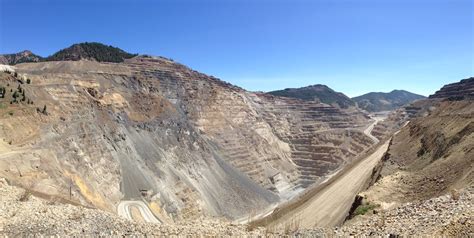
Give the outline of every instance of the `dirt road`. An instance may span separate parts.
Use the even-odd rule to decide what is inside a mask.
[[[388,149],[389,141],[387,141],[374,152],[361,161],[352,168],[330,183],[315,195],[292,210],[269,222],[266,226],[270,228],[283,229],[286,227],[296,226],[300,228],[311,228],[316,226],[321,227],[330,227],[339,225],[343,222],[349,211],[355,197],[360,191],[371,174],[374,167]]]
[[[384,120],[386,118],[384,117],[378,117],[376,116],[371,118],[374,119],[374,122],[367,127],[364,131],[365,134],[372,139],[375,144],[379,143],[379,139],[378,139],[374,136],[371,133],[377,123]]]
[[[132,207],[138,209],[144,221],[154,223],[161,223],[153,214],[148,207],[143,201],[121,201],[117,207],[117,211],[119,215],[129,220],[133,220],[133,218],[131,210]]]

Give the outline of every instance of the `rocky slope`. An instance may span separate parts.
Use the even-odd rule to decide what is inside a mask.
[[[408,116],[409,123],[393,136],[392,142],[380,168],[380,176],[372,187],[360,194],[363,199],[362,203],[359,207],[359,212],[374,209],[378,213],[373,215],[356,216],[355,220],[348,223],[357,226],[366,223],[376,223],[385,222],[385,227],[389,216],[393,218],[390,225],[395,233],[407,232],[413,235],[419,234],[417,230],[421,228],[431,228],[427,233],[442,235],[473,236],[472,221],[473,217],[472,208],[472,193],[474,186],[473,160],[474,156],[474,103],[470,95],[474,87],[469,79],[444,87],[428,100],[419,101],[406,108],[415,111]],[[368,226],[367,229],[361,230],[362,234],[369,232],[377,235],[377,229]],[[406,219],[407,227],[399,226],[400,219]],[[426,212],[432,218],[419,217]],[[464,200],[458,201],[460,196],[466,196]],[[384,211],[390,211],[388,216]],[[431,226],[430,222],[437,222]],[[355,222],[362,219],[361,223]]]
[[[204,218],[196,220],[192,223],[183,223],[167,225],[157,225],[149,223],[129,221],[119,217],[115,214],[96,209],[89,208],[67,204],[63,204],[53,199],[42,199],[37,197],[22,189],[8,185],[5,179],[0,178],[0,223],[0,235],[9,237],[37,235],[46,236],[148,236],[190,236],[194,237],[211,236],[254,236],[261,235],[262,231],[257,230],[249,233],[243,225],[233,225],[227,222],[216,220],[209,220]]]
[[[469,77],[471,78],[464,79],[459,82],[446,85],[441,89],[434,94],[429,96],[429,98],[434,99],[446,98],[450,100],[456,100],[471,99],[471,101],[474,97],[474,77]]]
[[[338,229],[336,233],[345,236],[349,235],[354,236],[369,236],[378,237],[390,235],[392,236],[439,237],[471,237],[474,233],[474,222],[473,224],[474,213],[472,208],[474,200],[473,188],[456,193],[454,196],[450,194],[444,195],[426,200],[407,203],[402,204],[396,208],[388,209],[384,209],[376,208],[370,216],[369,214],[359,216],[344,225],[342,228]]]
[[[474,198],[472,190],[461,191],[454,196],[447,195],[420,202],[406,204],[398,208],[384,210],[372,215],[359,216],[354,220],[339,228],[324,228],[300,229],[297,224],[287,227],[283,230],[268,230],[261,228],[249,231],[245,225],[238,225],[220,220],[210,220],[205,218],[197,219],[192,222],[183,222],[160,225],[149,223],[129,221],[116,216],[115,214],[95,209],[61,203],[53,198],[47,199],[39,198],[22,189],[9,185],[4,178],[0,178],[0,236],[28,236],[32,234],[43,236],[166,236],[189,237],[279,237],[283,236],[292,237],[306,237],[363,236],[367,237],[394,236],[436,236],[465,237],[474,234],[472,220],[473,215],[472,204]]]
[[[340,107],[341,108],[348,108],[356,104],[348,97],[342,93],[336,92],[327,86],[325,85],[318,84],[300,88],[287,88],[287,89],[268,92],[268,94],[279,96],[299,99],[307,101],[317,101],[328,104]]]
[[[0,55],[0,64],[7,65],[13,65],[21,63],[34,62],[38,62],[43,60],[44,59],[40,56],[34,54],[30,51],[26,50],[21,52],[13,54],[6,54]]]
[[[394,90],[388,93],[376,92],[368,93],[351,99],[356,102],[359,108],[363,109],[370,112],[390,111],[398,108],[416,100],[426,98],[423,96],[419,95],[402,90]]]
[[[191,220],[201,216],[215,216],[230,219],[241,218],[296,195],[308,186],[315,184],[342,168],[374,143],[362,130],[370,123],[365,115],[355,110],[343,110],[324,104],[249,92],[163,58],[140,56],[117,63],[102,63],[82,60],[45,62],[16,65],[17,78],[13,74],[1,73],[0,85],[6,88],[6,97],[1,99],[0,114],[0,175],[8,179],[14,184],[42,194],[47,194],[65,200],[114,212],[118,203],[123,200],[144,200],[157,217],[164,221]],[[14,102],[12,95],[17,91],[22,96]],[[18,78],[29,78],[31,83],[26,83]]]

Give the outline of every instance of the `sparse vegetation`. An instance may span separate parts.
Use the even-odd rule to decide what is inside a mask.
[[[18,91],[15,90],[15,91],[12,96],[14,100],[15,102],[16,100],[19,96]]]
[[[369,202],[365,203],[367,204],[362,204],[356,208],[356,210],[354,212],[354,216],[360,215],[364,215],[368,212],[375,209],[376,208],[380,206],[377,204],[372,204]]]
[[[19,201],[23,202],[28,201],[31,195],[31,193],[29,191],[25,190],[22,194],[19,199]]]
[[[8,65],[13,65],[23,63],[34,62],[38,62],[43,60],[44,59],[40,56],[34,54],[30,51],[23,51],[18,53],[12,54],[5,54],[1,55],[6,59]]]

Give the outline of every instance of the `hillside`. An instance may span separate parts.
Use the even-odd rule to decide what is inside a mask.
[[[122,62],[127,59],[137,56],[137,54],[131,54],[119,48],[94,42],[87,42],[75,44],[67,48],[61,50],[48,57],[42,57],[34,54],[30,51],[26,50],[15,54],[6,54],[0,55],[0,64],[9,65],[14,65],[22,63],[50,61],[68,61],[89,60],[101,62]]]
[[[473,213],[467,204],[472,204],[472,195],[474,184],[473,160],[474,156],[474,103],[472,95],[474,88],[473,79],[469,78],[443,87],[428,99],[415,102],[410,107],[422,112],[412,116],[408,124],[394,135],[388,150],[375,174],[380,173],[374,185],[360,195],[362,199],[359,211],[365,208],[370,210],[366,216],[356,216],[353,220],[348,222],[347,226],[360,226],[365,223],[375,223],[384,222],[384,217],[380,215],[382,211],[396,211],[397,215],[414,222],[405,227],[399,226],[395,229],[400,232],[417,229],[423,225],[417,222],[417,217],[451,210],[450,214],[438,215],[423,219],[423,222],[445,219],[453,219],[431,227],[444,227],[438,231],[450,236],[465,236],[474,232],[472,221]],[[463,194],[467,194],[464,200],[460,198]],[[371,209],[375,210],[373,215]]]
[[[5,87],[6,97],[0,99],[0,137],[0,175],[18,186],[40,193],[116,213],[118,205],[126,201],[143,200],[161,221],[169,222],[195,219],[202,216],[229,219],[241,218],[255,212],[267,209],[300,193],[310,186],[316,185],[339,170],[374,144],[373,140],[365,134],[364,130],[370,122],[365,115],[356,111],[348,111],[318,102],[278,97],[260,93],[252,93],[163,58],[138,56],[119,63],[88,61],[55,61],[15,65],[16,74],[0,72],[0,86]],[[29,78],[31,83],[20,83],[19,78]],[[14,100],[14,93],[21,96]]]
[[[44,59],[40,56],[34,54],[30,51],[26,50],[21,52],[13,54],[6,54],[0,55],[0,64],[7,65],[13,65],[23,63],[34,62],[38,62],[43,60]]]
[[[200,223],[205,223],[213,234],[247,234],[246,226],[229,225],[228,221],[245,222],[252,216],[271,213],[275,209],[282,213],[289,210],[291,215],[306,214],[303,233],[312,235],[393,234],[467,234],[470,223],[456,224],[470,216],[465,210],[472,198],[472,173],[474,108],[470,94],[472,90],[471,78],[442,88],[433,98],[415,102],[410,105],[422,113],[414,113],[409,122],[389,143],[387,139],[409,119],[406,110],[391,114],[384,122],[378,123],[379,118],[371,119],[357,110],[321,103],[316,99],[302,99],[250,92],[161,57],[137,56],[119,63],[90,60],[50,61],[15,65],[0,73],[0,188],[4,206],[0,224],[6,224],[5,231],[13,236],[39,231],[43,234],[89,234],[83,229],[69,229],[65,223],[90,227],[91,235],[98,234],[203,234]],[[374,185],[361,194],[365,202],[378,205],[385,215],[356,216],[341,229],[314,229],[314,217],[322,224],[340,224],[351,208],[352,200],[364,188],[376,180]],[[423,219],[430,227],[412,228],[413,219]],[[383,224],[375,231],[368,228],[374,222],[389,219],[390,224]],[[317,85],[312,89],[339,95],[325,86]],[[262,229],[282,236],[282,230]],[[226,222],[206,223],[209,218]],[[454,209],[449,218],[447,210],[442,206]],[[307,202],[311,205],[287,209]],[[262,230],[256,229],[253,234],[261,234]],[[325,211],[314,216],[313,211]],[[456,203],[452,197],[459,197]]]
[[[355,105],[355,103],[348,97],[342,93],[333,90],[326,85],[316,84],[318,85],[313,85],[305,87],[299,88],[287,88],[287,89],[268,92],[268,94],[284,97],[294,98],[303,100],[308,101],[317,101],[328,104],[332,105],[336,105],[342,108],[347,108]]]
[[[441,99],[446,98],[450,100],[456,100],[471,99],[471,101],[474,97],[474,77],[470,77],[462,80],[459,82],[454,83],[446,85],[432,95],[429,96],[430,99]]]
[[[83,43],[75,44],[67,48],[61,50],[46,58],[45,61],[76,61],[82,59],[92,60],[100,62],[122,62],[126,59],[132,58],[137,55],[128,53],[123,50],[116,47],[104,45],[104,44],[93,42],[87,42]]]
[[[394,110],[413,101],[425,98],[424,96],[411,93],[407,91],[401,90],[394,90],[388,93],[376,92],[368,93],[351,99],[356,102],[359,108],[363,109],[367,111],[372,112],[389,111]]]

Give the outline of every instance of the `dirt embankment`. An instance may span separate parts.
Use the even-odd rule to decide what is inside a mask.
[[[322,185],[309,190],[304,194],[290,202],[279,207],[270,215],[266,217],[252,222],[249,227],[254,227],[265,226],[272,230],[281,230],[287,227],[296,226],[300,228],[326,227],[339,225],[343,222],[349,211],[354,198],[366,185],[372,174],[373,170],[388,148],[389,140],[367,153],[367,156],[363,156],[352,164],[341,171]]]
[[[474,176],[473,171],[474,159],[474,103],[467,101],[444,101],[433,104],[431,113],[427,116],[414,119],[394,137],[382,170],[382,179],[366,192],[364,193],[369,199],[384,204],[392,204],[428,199],[448,193],[452,190],[458,190],[474,185]]]

